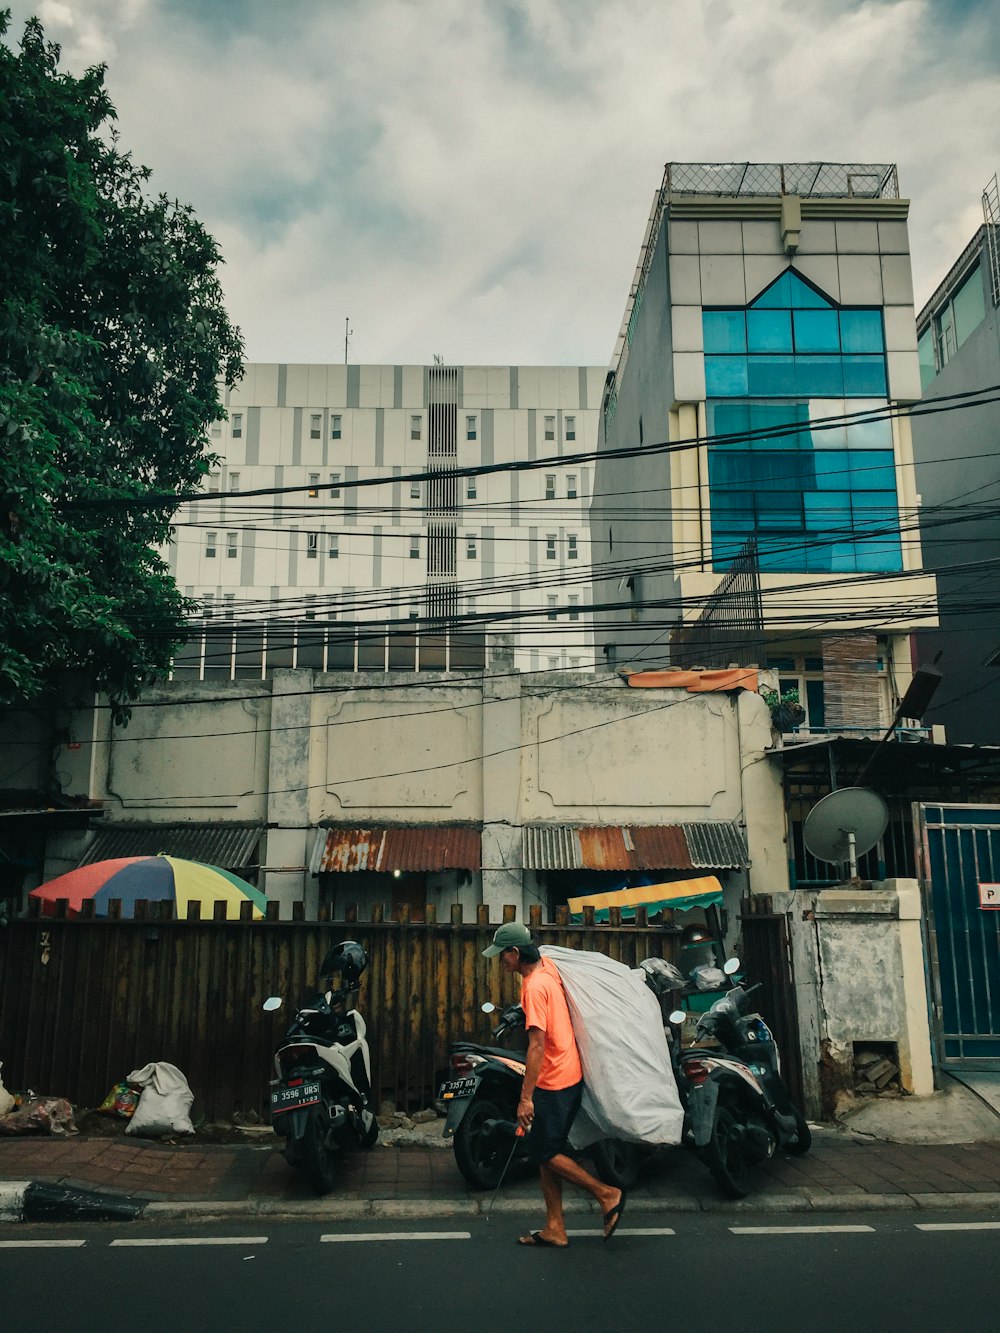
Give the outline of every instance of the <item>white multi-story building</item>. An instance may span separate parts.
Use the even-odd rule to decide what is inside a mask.
[[[586,670],[594,666],[588,516],[594,468],[585,456],[596,451],[598,414],[606,371],[598,367],[492,367],[251,364],[227,400],[228,420],[214,427],[212,446],[222,463],[208,481],[209,498],[180,510],[168,557],[179,587],[204,607],[205,626],[174,665],[177,678],[259,678],[275,667],[305,666],[315,669],[436,669],[480,666],[486,629],[515,632],[517,666],[523,670]]]

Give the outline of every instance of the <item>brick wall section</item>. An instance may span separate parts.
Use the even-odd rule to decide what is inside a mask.
[[[823,639],[825,723],[829,728],[860,727],[876,729],[880,726],[879,697],[877,674],[877,640],[874,635],[860,636],[832,636]]]

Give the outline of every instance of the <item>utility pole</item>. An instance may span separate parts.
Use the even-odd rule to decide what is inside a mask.
[[[349,316],[345,320],[345,332],[344,355],[344,363],[346,367],[348,363],[348,341],[353,331],[350,327]]]

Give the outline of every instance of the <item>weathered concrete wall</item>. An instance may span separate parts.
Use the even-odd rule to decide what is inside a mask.
[[[893,1043],[897,1048],[902,1090],[920,1096],[934,1092],[919,886],[915,880],[890,880],[865,888],[846,887],[775,895],[775,908],[787,915],[790,928],[807,1114],[830,1116],[854,1094],[854,1044]]]

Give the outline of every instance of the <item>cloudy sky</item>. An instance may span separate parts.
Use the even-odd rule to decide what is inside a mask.
[[[193,205],[222,246],[229,313],[243,329],[250,360],[341,361],[349,316],[351,361],[424,363],[437,352],[453,363],[606,363],[612,351],[649,209],[666,161],[896,161],[903,194],[911,198],[910,227],[918,305],[928,296],[981,221],[980,191],[1000,165],[997,128],[1000,7],[989,0],[285,0],[0,0],[14,9],[10,42],[29,13],[38,13],[72,71],[103,61],[124,144],[154,171],[154,186]]]

